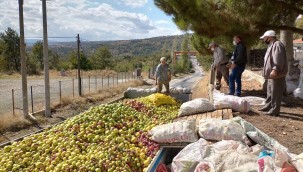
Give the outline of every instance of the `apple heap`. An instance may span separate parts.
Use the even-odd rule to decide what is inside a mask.
[[[10,145],[0,149],[0,172],[5,171],[26,171],[30,172],[41,171],[94,171],[98,172],[102,171],[117,172],[141,172],[148,166],[159,149],[159,145],[149,139],[147,132],[154,126],[172,121],[177,115],[180,104],[172,106],[165,105],[158,107],[154,106],[150,101],[144,98],[134,99],[122,102],[102,105],[90,108],[89,110],[43,132],[26,137],[21,141],[15,142]]]

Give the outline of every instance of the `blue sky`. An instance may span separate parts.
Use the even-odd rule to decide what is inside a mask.
[[[49,37],[56,37],[60,36],[67,37],[74,37],[79,33],[81,38],[91,41],[108,40],[122,40],[147,38],[159,36],[183,34],[175,25],[172,21],[171,17],[167,15],[155,6],[153,0],[76,0],[72,1],[68,0],[51,0],[47,1],[48,29],[48,33]],[[40,0],[24,0],[25,37],[42,37],[42,9]],[[11,27],[19,32],[18,13],[18,0],[1,0],[0,5],[0,33],[7,29],[7,27]]]

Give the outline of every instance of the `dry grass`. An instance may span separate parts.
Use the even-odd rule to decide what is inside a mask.
[[[6,79],[13,78],[17,78],[21,77],[20,73],[10,71],[8,72],[0,72],[0,79]]]
[[[32,123],[24,118],[21,114],[17,114],[13,115],[9,113],[5,113],[7,114],[1,114],[0,127],[0,131],[9,130],[18,130],[20,128],[24,128],[24,127],[32,124]]]
[[[53,103],[50,107],[54,110],[62,107],[67,106],[71,104],[80,104],[88,102],[93,102],[102,101],[105,99],[110,98],[117,95],[122,93],[129,87],[134,87],[141,86],[143,85],[143,81],[139,80],[134,80],[127,83],[121,84],[115,87],[110,88],[106,88],[98,90],[98,92],[96,93],[87,94],[81,97],[74,97],[76,98],[68,97],[63,97],[60,104],[60,102]]]
[[[122,84],[116,87],[104,89],[99,90],[97,94],[93,94],[87,95],[92,101],[101,101],[107,98],[109,98],[117,95],[122,93],[129,87],[134,87],[141,86],[143,85],[143,81],[139,80],[133,80],[135,81],[131,81],[128,83]]]
[[[95,75],[99,76],[103,75],[106,76],[118,73],[112,70],[91,70],[89,71],[81,71],[81,76],[84,77],[93,76],[97,76]],[[76,77],[77,75],[77,70],[69,70],[65,72],[66,74],[66,76],[71,77]],[[54,71],[54,75],[52,76],[59,76],[60,74],[60,72],[56,71]]]

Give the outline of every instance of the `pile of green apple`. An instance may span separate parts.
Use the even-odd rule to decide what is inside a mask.
[[[147,133],[153,127],[160,124],[171,122],[177,115],[180,104],[172,106],[165,105],[158,107],[154,106],[151,101],[145,98],[126,100],[118,103],[102,105],[89,109],[89,110],[43,132],[29,136],[18,142],[15,142],[10,145],[0,149],[0,172],[5,171],[26,171],[30,172],[41,171],[94,171],[98,172],[102,171],[117,172],[139,172],[144,171],[151,161],[155,154],[159,149],[159,145],[150,140]]]

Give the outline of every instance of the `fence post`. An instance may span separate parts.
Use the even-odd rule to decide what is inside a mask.
[[[73,99],[74,97],[74,78],[72,78],[72,82],[73,94]]]
[[[30,86],[31,96],[31,103],[32,113],[33,115],[33,88],[34,87]]]
[[[121,76],[121,83],[123,83],[123,73]]]
[[[149,69],[148,72],[148,79],[150,79],[151,78],[150,73],[151,69]]]
[[[112,74],[113,79],[112,77],[113,83],[113,88],[114,86],[114,76],[116,75]]]
[[[61,81],[59,81],[59,90],[60,104],[63,103],[61,102],[62,100],[61,85]]]
[[[122,73],[122,75],[124,75],[123,79],[125,80],[122,82],[126,82],[126,73]]]
[[[13,110],[13,115],[15,115],[15,107],[14,94],[14,89],[12,89],[12,104],[13,108],[12,106]]]
[[[109,83],[109,79],[110,73],[108,76],[108,89],[110,85]]]
[[[89,94],[90,92],[90,83],[91,85],[90,80],[90,75],[88,76],[89,82],[88,80],[89,88]]]
[[[97,93],[97,76],[95,76],[95,90]]]
[[[103,74],[101,75],[102,77],[102,89],[103,87],[103,81],[104,83],[103,78]]]
[[[117,87],[118,85],[118,79],[119,75],[118,74],[120,73],[117,73]]]

